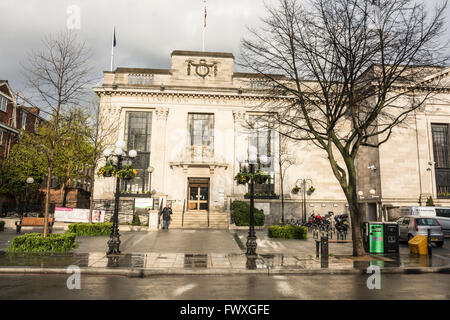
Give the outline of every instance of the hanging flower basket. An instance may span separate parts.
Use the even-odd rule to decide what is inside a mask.
[[[250,175],[248,172],[248,171],[247,167],[244,166],[240,172],[234,177],[234,180],[237,181],[237,184],[245,185],[246,184],[250,181]]]
[[[270,178],[270,175],[266,172],[262,172],[258,170],[254,173],[253,174],[249,173],[247,167],[243,167],[241,171],[235,176],[234,180],[239,184],[245,185],[252,181],[257,184],[263,184],[267,182]]]
[[[127,165],[117,172],[117,176],[122,180],[130,180],[134,179],[137,175],[137,171],[130,166],[128,165]]]
[[[267,172],[262,172],[259,170],[257,170],[253,175],[253,182],[257,184],[263,184],[267,182],[269,180],[270,176]]]
[[[312,194],[316,189],[312,186],[308,189],[309,194]]]
[[[99,169],[98,175],[100,176],[107,177],[112,177],[115,173],[116,175],[117,170],[116,166],[113,165],[111,161],[107,161],[105,165]]]
[[[292,195],[293,194],[298,194],[300,190],[300,187],[296,186],[291,190]]]

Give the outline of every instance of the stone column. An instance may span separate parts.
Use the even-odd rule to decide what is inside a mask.
[[[152,138],[153,142],[152,145],[151,158],[150,165],[154,167],[154,171],[152,174],[152,184],[151,188],[156,190],[158,194],[162,195],[166,193],[165,185],[167,164],[166,161],[167,145],[166,140],[167,132],[167,121],[169,113],[169,108],[157,108],[154,113],[155,113],[155,120],[152,124]]]

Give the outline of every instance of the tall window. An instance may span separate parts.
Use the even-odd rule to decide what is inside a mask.
[[[275,177],[273,148],[273,131],[270,127],[267,122],[262,120],[257,116],[250,116],[249,119],[251,126],[249,140],[249,145],[257,148],[258,159],[264,155],[268,158],[268,162],[264,163],[258,162],[258,168],[269,173],[271,178],[267,184],[259,185],[255,185],[255,192],[260,193],[267,194],[274,193],[274,186],[275,182],[274,177]]]
[[[188,152],[191,156],[190,160],[194,162],[201,161],[201,162],[205,161],[213,156],[214,148],[214,114],[204,114],[190,113],[188,121],[189,135],[189,148]]]
[[[25,129],[26,127],[27,115],[23,110],[22,117],[22,129]]]
[[[0,110],[6,112],[7,110],[7,99],[5,97],[1,96],[0,97]]]
[[[126,112],[125,135],[127,146],[127,150],[135,150],[138,152],[138,156],[132,161],[133,168],[137,170],[138,176],[129,182],[124,183],[121,190],[136,193],[140,193],[150,191],[150,173],[147,171],[150,166],[151,140],[152,118],[152,112]]]
[[[450,198],[450,161],[449,128],[449,124],[432,124],[432,133],[433,149],[435,166],[437,194],[438,198]]]

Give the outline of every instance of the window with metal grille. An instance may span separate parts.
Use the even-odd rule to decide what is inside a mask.
[[[434,154],[435,168],[450,168],[449,161],[449,146],[448,139],[449,141],[448,133],[449,135],[448,129],[448,125],[441,125],[433,124],[432,126],[433,146]]]
[[[191,156],[191,160],[201,159],[202,161],[213,156],[214,148],[214,114],[189,113],[188,118],[188,126],[189,134],[188,138],[189,142],[190,150],[188,150]]]
[[[449,124],[432,124],[432,136],[433,148],[435,167],[435,174],[437,193],[437,198],[450,198],[450,161],[449,154],[450,156],[449,133]]]
[[[258,164],[258,168],[262,171],[269,173],[271,177],[269,181],[265,184],[261,185],[255,185],[255,193],[268,194],[274,193],[275,176],[273,150],[273,144],[274,146],[273,137],[273,130],[266,121],[262,120],[260,116],[249,116],[249,121],[251,125],[250,133],[249,138],[249,146],[254,146],[257,148]],[[268,158],[267,163],[261,163],[260,157],[264,155]]]
[[[122,183],[122,191],[125,191],[135,193],[140,193],[150,191],[150,173],[148,169],[150,166],[151,142],[152,120],[152,112],[126,112],[125,134],[125,138],[127,145],[127,150],[136,150],[138,154],[136,158],[132,160],[132,167],[137,170],[138,174],[137,177],[130,181]]]

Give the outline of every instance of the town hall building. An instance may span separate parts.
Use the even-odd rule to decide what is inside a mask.
[[[137,177],[121,187],[125,198],[130,200],[148,195],[158,200],[158,204],[170,204],[174,212],[173,227],[230,228],[230,205],[233,200],[245,200],[248,186],[235,184],[234,177],[245,164],[238,159],[247,159],[248,146],[254,146],[259,156],[266,155],[267,161],[259,164],[271,176],[267,184],[256,186],[256,206],[264,210],[267,224],[277,223],[281,218],[280,181],[280,150],[287,151],[293,160],[282,181],[285,198],[285,218],[302,219],[303,193],[292,194],[291,190],[305,179],[307,188],[313,186],[314,190],[306,195],[306,215],[347,212],[346,199],[330,168],[326,154],[310,144],[282,140],[275,130],[249,127],[249,123],[260,121],[258,108],[264,100],[264,92],[273,85],[259,74],[235,72],[234,56],[230,53],[186,51],[172,51],[170,69],[143,69],[120,67],[111,72],[105,72],[103,85],[94,89],[100,98],[101,112],[113,123],[118,123],[117,131],[109,137],[112,150],[116,140],[126,141],[128,150],[136,150],[139,154],[132,164],[138,173]],[[436,205],[450,206],[450,106],[448,86],[443,86],[439,93],[440,99],[431,100],[424,109],[416,112],[409,126],[395,129],[391,139],[377,149],[362,150],[357,163],[361,207],[367,220],[388,220],[394,218],[399,207],[425,204],[427,198],[432,195]],[[98,202],[114,199],[115,179],[96,176],[93,198]],[[450,69],[442,69],[435,75],[441,79],[449,78]]]

